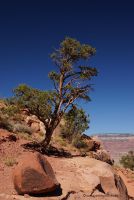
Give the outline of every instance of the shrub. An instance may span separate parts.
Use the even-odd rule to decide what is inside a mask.
[[[86,143],[81,139],[81,136],[76,136],[73,140],[72,142],[73,146],[79,149],[82,148],[87,148],[88,147]]]
[[[32,130],[28,125],[24,124],[17,123],[13,125],[13,131],[16,132],[28,133],[30,136],[32,134]]]
[[[87,129],[88,129],[89,125],[88,127],[89,120],[89,116],[87,115],[86,114],[83,109],[79,109],[75,106],[73,106],[73,107],[69,112],[64,115],[63,122],[65,123],[61,124],[61,136],[66,139],[70,142],[72,142],[77,136],[78,135],[82,135],[83,132]]]
[[[19,110],[17,106],[15,105],[10,105],[10,103],[8,102],[5,107],[1,109],[2,113],[6,115],[11,118],[11,117],[16,116],[16,114],[20,113],[19,112]]]
[[[15,159],[16,158],[11,157],[7,157],[4,161],[5,165],[10,167],[18,163],[17,162]]]
[[[13,131],[13,127],[10,121],[5,117],[1,115],[0,118],[0,128],[5,129],[9,131]]]
[[[33,141],[32,137],[30,137],[32,136],[27,133],[21,132],[17,132],[19,133],[15,133],[18,134],[19,138],[26,140],[27,140],[30,141],[28,140]]]
[[[61,138],[61,139],[58,140],[59,144],[64,147],[67,146],[67,141]]]
[[[129,151],[128,154],[122,156],[120,162],[123,166],[123,167],[128,168],[132,170],[134,170],[134,152],[133,151]]]
[[[57,144],[63,147],[66,147],[68,142],[67,140],[63,138],[59,135],[55,135],[53,138],[52,142],[54,143],[52,144]]]

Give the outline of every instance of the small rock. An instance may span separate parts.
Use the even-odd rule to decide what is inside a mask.
[[[93,192],[92,196],[105,196],[105,194],[101,192],[97,189]]]
[[[27,198],[31,197],[27,194],[24,194],[25,199],[26,198]]]

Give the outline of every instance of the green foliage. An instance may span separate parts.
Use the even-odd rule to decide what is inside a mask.
[[[15,132],[15,133],[19,138],[30,141],[33,141],[33,139],[31,135],[29,133],[25,132]]]
[[[123,166],[123,167],[128,168],[132,170],[134,170],[134,152],[133,151],[129,151],[128,154],[122,156],[120,162]]]
[[[1,110],[3,114],[9,116],[7,117],[12,117],[16,115],[19,111],[18,107],[15,105],[10,104],[10,102],[7,102],[6,105],[7,106],[1,109]]]
[[[91,66],[85,66],[81,65],[80,61],[89,59],[91,56],[95,55],[96,51],[97,50],[89,45],[83,44],[82,44],[78,41],[75,39],[71,38],[66,38],[61,43],[59,49],[55,50],[52,54],[51,57],[54,62],[58,68],[59,69],[55,72],[50,72],[49,76],[52,81],[53,81],[54,85],[54,87],[58,95],[57,96],[64,106],[69,105],[79,98],[84,99],[90,101],[90,96],[89,98],[88,93],[92,88],[90,83],[89,85],[89,79],[90,81],[92,77],[97,75],[97,71],[96,68],[92,68]]]
[[[79,149],[82,148],[87,148],[88,146],[87,145],[82,139],[80,135],[76,135],[76,136],[73,140],[72,142],[73,146]]]
[[[12,103],[10,99],[3,99],[3,105],[4,106],[0,107],[0,119],[1,123],[3,120],[5,123],[9,123],[13,120],[19,122],[17,121],[22,121],[22,116],[20,115],[20,111],[17,105]]]
[[[82,109],[78,109],[78,108],[73,106],[73,107],[69,112],[65,114],[64,119],[65,123],[66,124],[62,125],[62,133],[61,133],[63,137],[67,139],[68,139],[71,143],[73,139],[77,136],[82,135],[83,132],[89,128],[88,123],[89,125],[89,116],[86,115],[84,110]]]
[[[0,128],[5,129],[9,131],[13,131],[13,127],[9,120],[7,116],[3,115],[3,114],[0,110]]]
[[[24,84],[21,85],[20,85],[13,91],[14,93],[14,98],[11,99],[10,102],[16,105],[17,105],[17,107],[21,109],[26,108],[28,109],[30,113],[35,115],[42,121],[46,120],[46,119],[51,117],[52,107],[52,94],[51,92],[43,91],[36,89],[35,89]]]
[[[71,108],[78,99],[82,99],[88,101],[90,101],[89,93],[92,89],[92,85],[90,81],[92,77],[97,76],[97,69],[88,65],[83,65],[83,61],[90,59],[96,53],[96,49],[91,46],[86,44],[82,44],[75,39],[66,37],[60,44],[58,49],[55,50],[51,55],[52,60],[56,66],[56,70],[49,73],[49,77],[52,81],[54,87],[52,91],[43,91],[32,88],[24,84],[18,86],[14,91],[14,97],[10,101],[11,104],[15,105],[19,108],[27,108],[31,114],[35,115],[45,124],[46,130],[46,137],[44,141],[44,145],[48,145],[51,139],[52,134],[59,123],[64,114]],[[77,118],[72,117],[72,111],[68,114],[70,118],[71,123],[71,127],[68,135],[76,133],[81,133],[88,128],[87,123],[87,118],[85,118],[83,111],[79,110],[77,114]],[[79,118],[83,120],[78,124],[77,120],[75,120]],[[66,115],[67,120],[68,122],[68,118]]]
[[[53,142],[62,146],[62,147],[66,147],[67,145],[67,141],[65,139],[58,135],[59,136],[55,136],[53,140],[55,141]]]
[[[11,132],[17,133],[21,133],[31,135],[33,131],[28,125],[21,122],[21,123],[18,122],[20,121],[16,122],[13,120],[9,118],[11,117],[7,116],[6,116],[2,114],[0,116],[0,128],[5,129]]]
[[[15,158],[11,157],[6,157],[4,161],[4,164],[9,167],[11,167],[16,164],[17,164],[17,160],[16,162]]]
[[[5,129],[11,132],[13,131],[13,129],[12,124],[7,120],[3,119],[1,120],[0,118],[0,128]]]
[[[22,133],[26,133],[30,135],[32,134],[33,130],[26,124],[17,123],[13,125],[13,132],[17,133],[18,132]]]

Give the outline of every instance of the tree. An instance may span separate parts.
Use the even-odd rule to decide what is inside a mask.
[[[51,54],[51,58],[56,66],[56,71],[49,72],[49,78],[52,80],[54,88],[53,91],[46,92],[34,90],[33,91],[25,86],[21,86],[15,90],[15,97],[19,99],[23,98],[27,102],[25,106],[30,107],[30,111],[35,114],[44,122],[46,129],[46,136],[42,143],[45,147],[49,144],[53,133],[55,129],[60,122],[62,117],[63,117],[64,113],[68,112],[70,107],[74,105],[78,99],[83,99],[87,101],[90,101],[89,93],[92,89],[92,85],[90,81],[92,77],[97,75],[97,70],[93,67],[81,64],[83,61],[87,60],[94,55],[96,52],[95,48],[91,47],[90,45],[82,44],[75,39],[70,38],[66,38],[60,44],[59,49],[57,49]],[[32,104],[28,103],[29,100],[31,100]],[[42,117],[42,108],[44,109]],[[47,115],[45,119],[45,111]],[[39,99],[40,103],[37,103]],[[33,103],[34,105],[34,110],[33,107]],[[45,105],[45,110],[44,108]]]
[[[92,89],[91,85],[89,81],[92,77],[97,75],[97,71],[96,68],[93,68],[89,66],[81,65],[80,61],[82,60],[86,60],[88,59],[95,54],[96,50],[92,47],[88,45],[82,44],[78,41],[74,39],[70,38],[65,38],[65,39],[60,45],[59,49],[55,50],[52,54],[51,57],[57,68],[57,71],[53,71],[49,73],[49,78],[53,81],[55,92],[55,96],[54,109],[52,115],[51,121],[47,129],[46,136],[45,140],[42,142],[46,145],[48,145],[51,139],[51,137],[55,128],[56,128],[60,121],[62,117],[69,107],[74,104],[77,99],[83,99],[89,101],[90,97],[88,96],[88,92]]]
[[[65,123],[66,124],[62,125],[62,131],[61,133],[62,137],[66,138],[70,142],[72,142],[74,138],[81,136],[83,132],[89,128],[89,116],[84,113],[86,112],[82,109],[78,109],[78,108],[74,106],[68,111],[69,112],[65,114],[64,119]]]
[[[46,123],[46,119],[50,119],[50,117],[52,114],[52,99],[53,95],[51,91],[43,91],[30,87],[25,84],[22,84],[13,90],[14,96],[14,97],[9,100],[10,105],[12,104],[19,108],[19,111],[24,108],[27,108],[30,113],[37,116],[45,125]]]

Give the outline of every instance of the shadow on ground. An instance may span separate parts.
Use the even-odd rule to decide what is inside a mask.
[[[45,194],[41,193],[43,194],[32,194],[29,196],[38,197],[52,197],[61,196],[62,194],[62,188],[60,186],[58,187],[57,188],[55,191],[46,193]]]
[[[41,144],[34,142],[30,142],[32,143],[27,143],[22,145],[23,147],[24,148],[30,150],[36,151],[42,153],[40,154],[45,154],[49,156],[51,155],[52,156],[61,157],[70,158],[72,157],[71,153],[68,153],[70,152],[63,150],[65,149],[59,148],[59,149],[51,145],[50,145],[46,148],[44,148]]]

